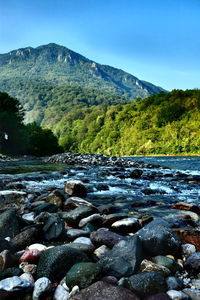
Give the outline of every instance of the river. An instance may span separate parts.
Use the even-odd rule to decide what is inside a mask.
[[[135,178],[130,174],[135,168],[127,168],[92,166],[71,166],[64,164],[49,164],[39,161],[21,161],[0,163],[0,180],[10,182],[21,183],[29,193],[38,191],[49,190],[56,188],[62,189],[65,181],[75,179],[83,181],[88,189],[88,194],[87,199],[97,205],[110,204],[118,211],[128,212],[132,214],[149,214],[155,216],[163,216],[168,219],[179,213],[182,215],[182,213],[171,208],[174,203],[179,202],[185,202],[199,205],[200,199],[200,157],[196,156],[183,157],[174,157],[170,156],[160,157],[155,157],[140,157],[128,158],[132,160],[140,160],[152,164],[161,165],[166,168],[161,169],[157,168],[151,169],[142,169],[143,173],[140,178]],[[6,188],[10,188],[9,184]]]

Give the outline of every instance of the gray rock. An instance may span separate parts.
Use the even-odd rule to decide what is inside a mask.
[[[66,275],[66,283],[69,288],[71,288],[76,285],[77,285],[82,289],[87,287],[100,275],[101,269],[100,265],[96,264],[98,263],[86,262],[82,262],[84,263],[78,263],[73,265]]]
[[[118,258],[108,259],[110,260],[106,262],[108,263],[102,264],[103,268],[103,271],[110,276],[113,276],[117,278],[120,278],[124,276],[130,276],[133,272],[132,266],[130,262],[125,260],[124,258],[120,257]]]
[[[117,243],[121,240],[125,239],[124,238],[124,237],[116,233],[110,231],[106,228],[101,228],[91,233],[90,238],[93,243],[98,246],[105,245],[111,248]]]
[[[85,218],[81,219],[79,223],[79,227],[83,227],[88,223],[96,225],[98,225],[102,224],[103,217],[99,214],[94,214],[92,215],[91,215]]]
[[[68,229],[66,234],[67,238],[68,238],[72,240],[81,236],[88,236],[89,234],[90,233],[82,229]]]
[[[45,239],[49,241],[52,240],[59,238],[63,233],[64,235],[64,221],[58,216],[54,215],[50,215],[46,222],[44,227],[43,228],[44,235]]]
[[[14,277],[11,277],[4,279],[0,281],[0,290],[2,290],[11,292],[25,290],[30,289],[34,286],[31,283],[17,276],[12,276]]]
[[[11,190],[6,190],[4,191],[0,191],[0,212],[3,212],[7,210],[12,209],[16,211],[20,214],[23,214],[26,206],[26,193],[21,191]]]
[[[137,233],[140,238],[142,242],[143,247],[146,252],[151,255],[165,255],[170,253],[171,254],[177,254],[178,251],[180,246],[180,240],[173,234],[171,229],[169,223],[161,219],[162,220],[158,219],[156,220],[151,222],[145,226],[140,230]]]
[[[76,239],[75,239],[73,243],[77,243],[84,244],[88,245],[94,248],[95,248],[90,239],[86,237],[80,237]]]
[[[200,252],[196,252],[192,254],[186,259],[185,263],[185,267],[190,269],[190,268],[196,271],[200,271]]]
[[[192,300],[199,300],[200,298],[200,290],[198,289],[193,289],[187,288],[182,291],[189,296]]]
[[[169,290],[179,290],[183,289],[183,284],[182,280],[176,277],[170,276],[167,279],[166,277],[166,281],[168,289]]]
[[[112,224],[111,226],[115,231],[122,232],[136,232],[140,227],[140,225],[138,219],[134,217],[128,217],[130,218],[125,218],[117,221]]]
[[[64,204],[64,210],[67,211],[72,210],[80,206],[84,206],[91,207],[95,209],[97,212],[97,210],[94,205],[93,205],[89,202],[79,197],[69,197],[71,198],[67,198]]]
[[[11,241],[17,252],[18,251],[24,249],[28,246],[36,242],[38,242],[39,239],[40,241],[41,233],[39,230],[39,228],[34,227],[30,227],[32,228],[29,228],[16,235]]]
[[[12,252],[14,251],[13,245],[11,245],[8,241],[3,238],[0,238],[0,252],[4,250],[8,250]]]
[[[157,293],[165,292],[167,288],[167,286],[165,280],[163,276],[157,273],[153,272],[143,272],[132,276],[127,279],[126,284],[125,286],[131,290],[135,293],[142,297],[145,297],[150,296]]]
[[[65,300],[69,299],[69,292],[64,289],[66,288],[62,287],[64,286],[58,285],[55,291],[53,298],[55,300]]]
[[[83,218],[87,217],[95,212],[94,208],[93,207],[85,206],[82,205],[68,212],[66,212],[62,214],[62,218],[70,225],[78,225],[79,221]]]
[[[168,292],[167,290],[167,295],[171,298],[169,299],[176,300],[188,300],[189,298],[189,296],[185,293],[181,291],[173,290],[169,290]]]
[[[3,238],[8,237],[8,236],[12,238],[19,233],[19,223],[16,215],[14,210],[8,210],[1,214],[0,215],[0,237]]]
[[[37,278],[43,277],[47,277],[48,278],[53,282],[58,282],[65,276],[67,272],[75,263],[82,262],[88,262],[89,260],[86,254],[83,252],[77,249],[71,247],[67,245],[63,245],[61,246],[57,246],[53,248],[51,248],[43,252],[42,253],[38,263],[37,272]]]
[[[51,290],[52,289],[52,285],[50,280],[48,278],[44,277],[40,278],[35,282],[33,293],[32,299],[35,300],[39,300],[40,296],[45,292],[47,292]]]
[[[82,290],[78,293],[73,296],[70,300],[141,300],[135,294],[125,288],[116,286],[102,281],[97,281],[99,282],[96,282],[90,286]]]
[[[196,247],[192,244],[186,243],[188,244],[183,244],[181,245],[182,255],[185,257],[187,257],[196,252]]]
[[[85,186],[82,181],[76,180],[72,180],[74,181],[69,181],[65,182],[64,190],[66,194],[68,194],[72,196],[79,197],[84,197],[82,198],[86,197],[87,193],[87,190]]]
[[[192,281],[192,285],[195,289],[199,289],[200,291],[200,279],[193,279]]]
[[[137,271],[140,265],[140,264],[144,257],[143,256],[142,246],[140,240],[138,236],[132,236],[125,240],[122,240],[117,243],[112,249],[109,253],[106,253],[106,256],[100,259],[99,263],[102,265],[103,269],[108,270],[108,268],[110,273],[113,265],[116,273],[116,267],[118,264],[120,258],[127,262],[126,267],[124,270],[125,274],[122,274],[123,267],[121,270],[119,265],[119,272],[121,277],[123,276],[127,276],[127,271],[129,271],[129,275]],[[130,264],[131,265],[131,269],[129,269]]]
[[[103,218],[103,224],[106,226],[110,226],[115,222],[119,221],[120,220],[128,217],[127,214],[123,213],[112,213],[114,214],[104,215]],[[99,210],[99,207],[98,208]]]

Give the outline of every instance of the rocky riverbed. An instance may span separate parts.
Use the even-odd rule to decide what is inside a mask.
[[[86,300],[115,300],[144,299],[148,300],[165,299],[200,299],[200,230],[199,221],[200,209],[198,205],[198,189],[200,181],[200,176],[163,169],[136,163],[130,164],[114,158],[100,158],[103,166],[99,163],[91,163],[97,156],[89,155],[85,159],[83,155],[76,160],[78,155],[71,156],[69,162],[69,155],[61,155],[61,161],[73,165],[79,162],[79,166],[69,166],[59,171],[12,175],[7,173],[0,176],[0,299],[27,299]],[[58,155],[50,159],[58,164]]]

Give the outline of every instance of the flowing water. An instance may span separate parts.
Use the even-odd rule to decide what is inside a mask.
[[[87,199],[97,205],[106,204],[111,204],[120,211],[146,214],[150,213],[155,216],[163,216],[173,218],[173,214],[178,212],[171,208],[172,204],[181,201],[198,205],[200,201],[200,157],[173,157],[140,157],[128,158],[132,160],[140,160],[149,163],[163,166],[163,169],[142,169],[143,173],[140,178],[131,178],[131,171],[135,170],[132,168],[125,169],[114,167],[78,166],[70,166],[63,164],[47,164],[40,161],[21,161],[0,163],[0,180],[14,180],[23,184],[28,192],[35,191],[46,190],[54,188],[63,188],[65,181],[77,179],[82,181],[86,184],[88,191]]]

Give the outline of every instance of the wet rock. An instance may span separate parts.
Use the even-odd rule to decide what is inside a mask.
[[[14,210],[9,210],[2,213],[0,215],[0,237],[3,238],[8,237],[8,236],[12,238],[19,233],[19,223],[16,215]]]
[[[23,214],[25,209],[26,203],[26,193],[21,191],[11,190],[6,190],[4,191],[0,191],[0,212],[2,212],[12,209],[16,211],[20,214]]]
[[[169,269],[161,265],[159,265],[145,259],[145,260],[142,261],[140,266],[140,270],[143,272],[155,272],[160,274],[165,277],[167,276],[172,272]]]
[[[188,243],[193,244],[196,248],[197,251],[200,251],[200,231],[198,229],[192,228],[187,228],[181,229],[177,228],[179,229],[173,229],[174,234],[180,239],[183,244]]]
[[[105,256],[105,254],[106,256],[109,251],[110,251],[110,247],[109,249],[106,245],[103,245],[101,246],[94,251],[94,255],[99,259]]]
[[[64,233],[64,222],[59,216],[53,215],[52,216],[50,215],[47,219],[43,228],[44,236],[45,239],[49,241],[52,240],[57,239],[63,235]]]
[[[35,281],[31,273],[22,273],[24,274],[20,275],[20,278],[29,282],[33,285],[34,285]]]
[[[29,212],[31,213],[27,213],[22,215],[22,219],[30,223],[34,222],[35,216],[34,212]]]
[[[43,277],[47,277],[48,278],[53,282],[58,282],[64,277],[67,272],[75,263],[89,261],[87,255],[83,252],[77,249],[73,248],[69,246],[61,245],[63,246],[57,246],[55,247],[42,252],[39,261],[37,271],[37,278]]]
[[[166,281],[168,290],[179,290],[183,289],[183,284],[182,280],[176,277],[170,276],[167,279],[166,277]]]
[[[78,225],[79,221],[84,218],[87,217],[95,212],[93,207],[84,206],[80,206],[71,211],[63,213],[62,216],[62,217],[68,224],[73,225]]]
[[[11,241],[17,252],[18,251],[24,249],[31,244],[32,244],[39,241],[41,237],[41,232],[39,232],[39,228],[34,227],[30,227],[32,228],[29,228],[16,235]]]
[[[116,277],[112,276],[103,276],[105,277],[101,278],[101,281],[103,281],[110,284],[117,285],[118,285],[118,281]]]
[[[0,269],[2,269],[3,270],[8,268],[11,267],[15,266],[16,263],[16,259],[14,255],[8,250],[5,250],[1,252],[0,255],[1,266]]]
[[[196,247],[192,244],[183,244],[181,245],[182,255],[185,257],[187,257],[196,252]]]
[[[19,260],[20,264],[22,262],[37,263],[39,259],[40,255],[40,251],[36,250],[38,249],[35,249],[31,250],[26,250],[20,258]]]
[[[55,205],[60,208],[64,207],[63,206],[64,201],[65,203],[65,198],[63,193],[59,190],[57,189],[53,191],[49,194],[48,195],[46,198],[46,202],[49,202]]]
[[[45,245],[37,243],[31,245],[27,248],[30,250],[34,250],[35,249],[41,252],[41,251],[45,251],[47,248]]]
[[[67,199],[66,200],[64,204],[64,209],[65,211],[69,211],[74,209],[80,206],[85,206],[94,208],[95,212],[97,210],[94,205],[93,205],[89,202],[79,197],[71,197]]]
[[[102,217],[100,214],[94,214],[92,215],[91,215],[85,218],[81,219],[78,226],[80,227],[84,227],[85,225],[89,223],[92,224],[100,226],[102,223],[103,218]]]
[[[94,246],[89,238],[85,237],[80,237],[76,239],[72,242],[75,243],[79,243],[88,245],[94,248]]]
[[[196,289],[193,289],[187,288],[182,291],[190,297],[190,299],[195,300],[199,300],[200,298],[200,290]]]
[[[0,238],[0,251],[7,250],[11,251],[12,253],[14,250],[13,245],[9,242],[3,238]]]
[[[17,276],[12,276],[14,277],[11,277],[4,279],[0,281],[0,290],[2,290],[11,292],[25,290],[30,289],[34,286],[31,283]]]
[[[44,277],[40,278],[35,282],[33,293],[32,299],[35,300],[39,300],[41,295],[46,292],[49,292],[51,290],[52,286],[51,282],[48,278]]]
[[[69,299],[72,300],[92,300],[96,299],[101,300],[139,300],[139,297],[138,297],[133,293],[125,288],[116,286],[102,281],[99,281],[82,290],[71,298]]]
[[[112,214],[104,215],[103,220],[103,224],[106,226],[110,226],[115,222],[116,222],[125,218],[127,218],[127,214],[125,213],[114,213],[116,214]]]
[[[12,268],[8,268],[5,270],[0,271],[0,280],[4,279],[8,277],[19,276],[21,275],[22,271],[21,269],[14,267],[10,267]]]
[[[158,220],[153,221],[146,225],[140,230],[137,233],[140,238],[142,242],[143,247],[146,252],[151,255],[163,255],[171,253],[173,254],[177,254],[179,250],[180,244],[180,240],[173,234],[171,229],[169,223],[161,219],[156,219]]]
[[[181,202],[179,202],[175,204],[172,207],[172,208],[180,210],[191,211],[199,215],[200,215],[200,207],[197,206],[189,203]]]
[[[128,278],[126,283],[126,287],[137,294],[142,297],[146,297],[157,293],[161,293],[166,291],[167,287],[165,280],[163,276],[157,273],[151,272],[143,272],[132,276]]]
[[[43,204],[42,204],[33,208],[33,212],[37,214],[38,215],[43,212],[56,213],[59,209],[59,207],[52,203],[45,203]]]
[[[90,236],[91,241],[96,245],[101,246],[101,245],[105,245],[111,248],[121,240],[125,239],[124,238],[124,237],[116,233],[110,231],[106,228],[101,228],[96,231],[92,232]]]
[[[192,287],[196,288],[194,289],[199,289],[200,291],[200,279],[193,279],[192,282]]]
[[[173,259],[172,258],[160,255],[159,256],[153,257],[151,260],[155,263],[163,266],[167,268],[173,273],[178,272],[176,271],[181,271],[182,269],[182,267]]]
[[[116,231],[121,232],[126,232],[124,233],[131,232],[136,232],[140,227],[138,219],[134,217],[130,217],[128,218],[122,219],[115,222],[111,225],[111,228]]]
[[[106,252],[106,256],[102,258],[99,262],[102,265],[103,269],[109,270],[110,273],[113,265],[113,269],[116,273],[116,266],[118,266],[119,268],[118,272],[119,272],[121,277],[123,276],[127,276],[127,273],[131,274],[137,271],[143,258],[143,252],[141,242],[137,235],[124,240],[119,241],[107,254]],[[121,263],[123,262],[126,267],[125,268],[120,270],[120,265],[119,263]],[[124,270],[125,274],[122,274],[122,270]],[[131,264],[131,270],[130,268],[129,270],[130,266]],[[126,260],[126,265],[125,263]]]
[[[78,197],[84,197],[82,198],[86,197],[87,193],[87,190],[85,186],[82,181],[76,180],[72,180],[74,181],[69,181],[65,182],[64,190],[66,194],[70,194],[68,195]]]
[[[136,169],[132,171],[131,172],[129,176],[130,178],[137,179],[141,177],[143,173],[144,172],[140,169]]]
[[[142,300],[170,300],[171,298],[165,293],[157,293],[159,294],[155,294],[151,296],[147,297],[146,297]]]
[[[69,239],[73,239],[72,240],[81,236],[87,236],[90,234],[86,231],[81,229],[68,229],[66,235]]]
[[[66,277],[66,283],[69,288],[71,288],[75,285],[77,285],[82,289],[87,287],[100,275],[101,269],[100,265],[96,264],[98,263],[82,262],[84,263],[78,263],[72,266],[71,269],[67,272]]]
[[[185,267],[191,269],[192,269],[196,271],[200,271],[200,252],[197,252],[192,254],[186,259],[185,263]]]
[[[111,258],[104,263],[100,262],[102,265],[104,273],[113,276],[117,278],[120,278],[124,276],[130,276],[133,272],[132,266],[130,262],[125,260],[123,257],[115,258],[117,257],[113,258]]]
[[[188,295],[185,293],[181,291],[173,290],[169,290],[168,292],[167,290],[167,295],[171,298],[169,299],[176,300],[186,300],[190,299]]]
[[[65,290],[65,289],[62,285],[58,285],[55,291],[53,298],[55,300],[65,300],[69,299],[69,292]]]
[[[94,250],[94,246],[89,244],[73,242],[74,243],[69,243],[68,246],[72,248],[77,249],[89,255],[91,255],[92,254]]]
[[[29,273],[33,275],[35,274],[37,269],[37,265],[35,264],[30,264],[26,262],[24,262],[20,264],[20,268],[25,272],[23,273]]]

